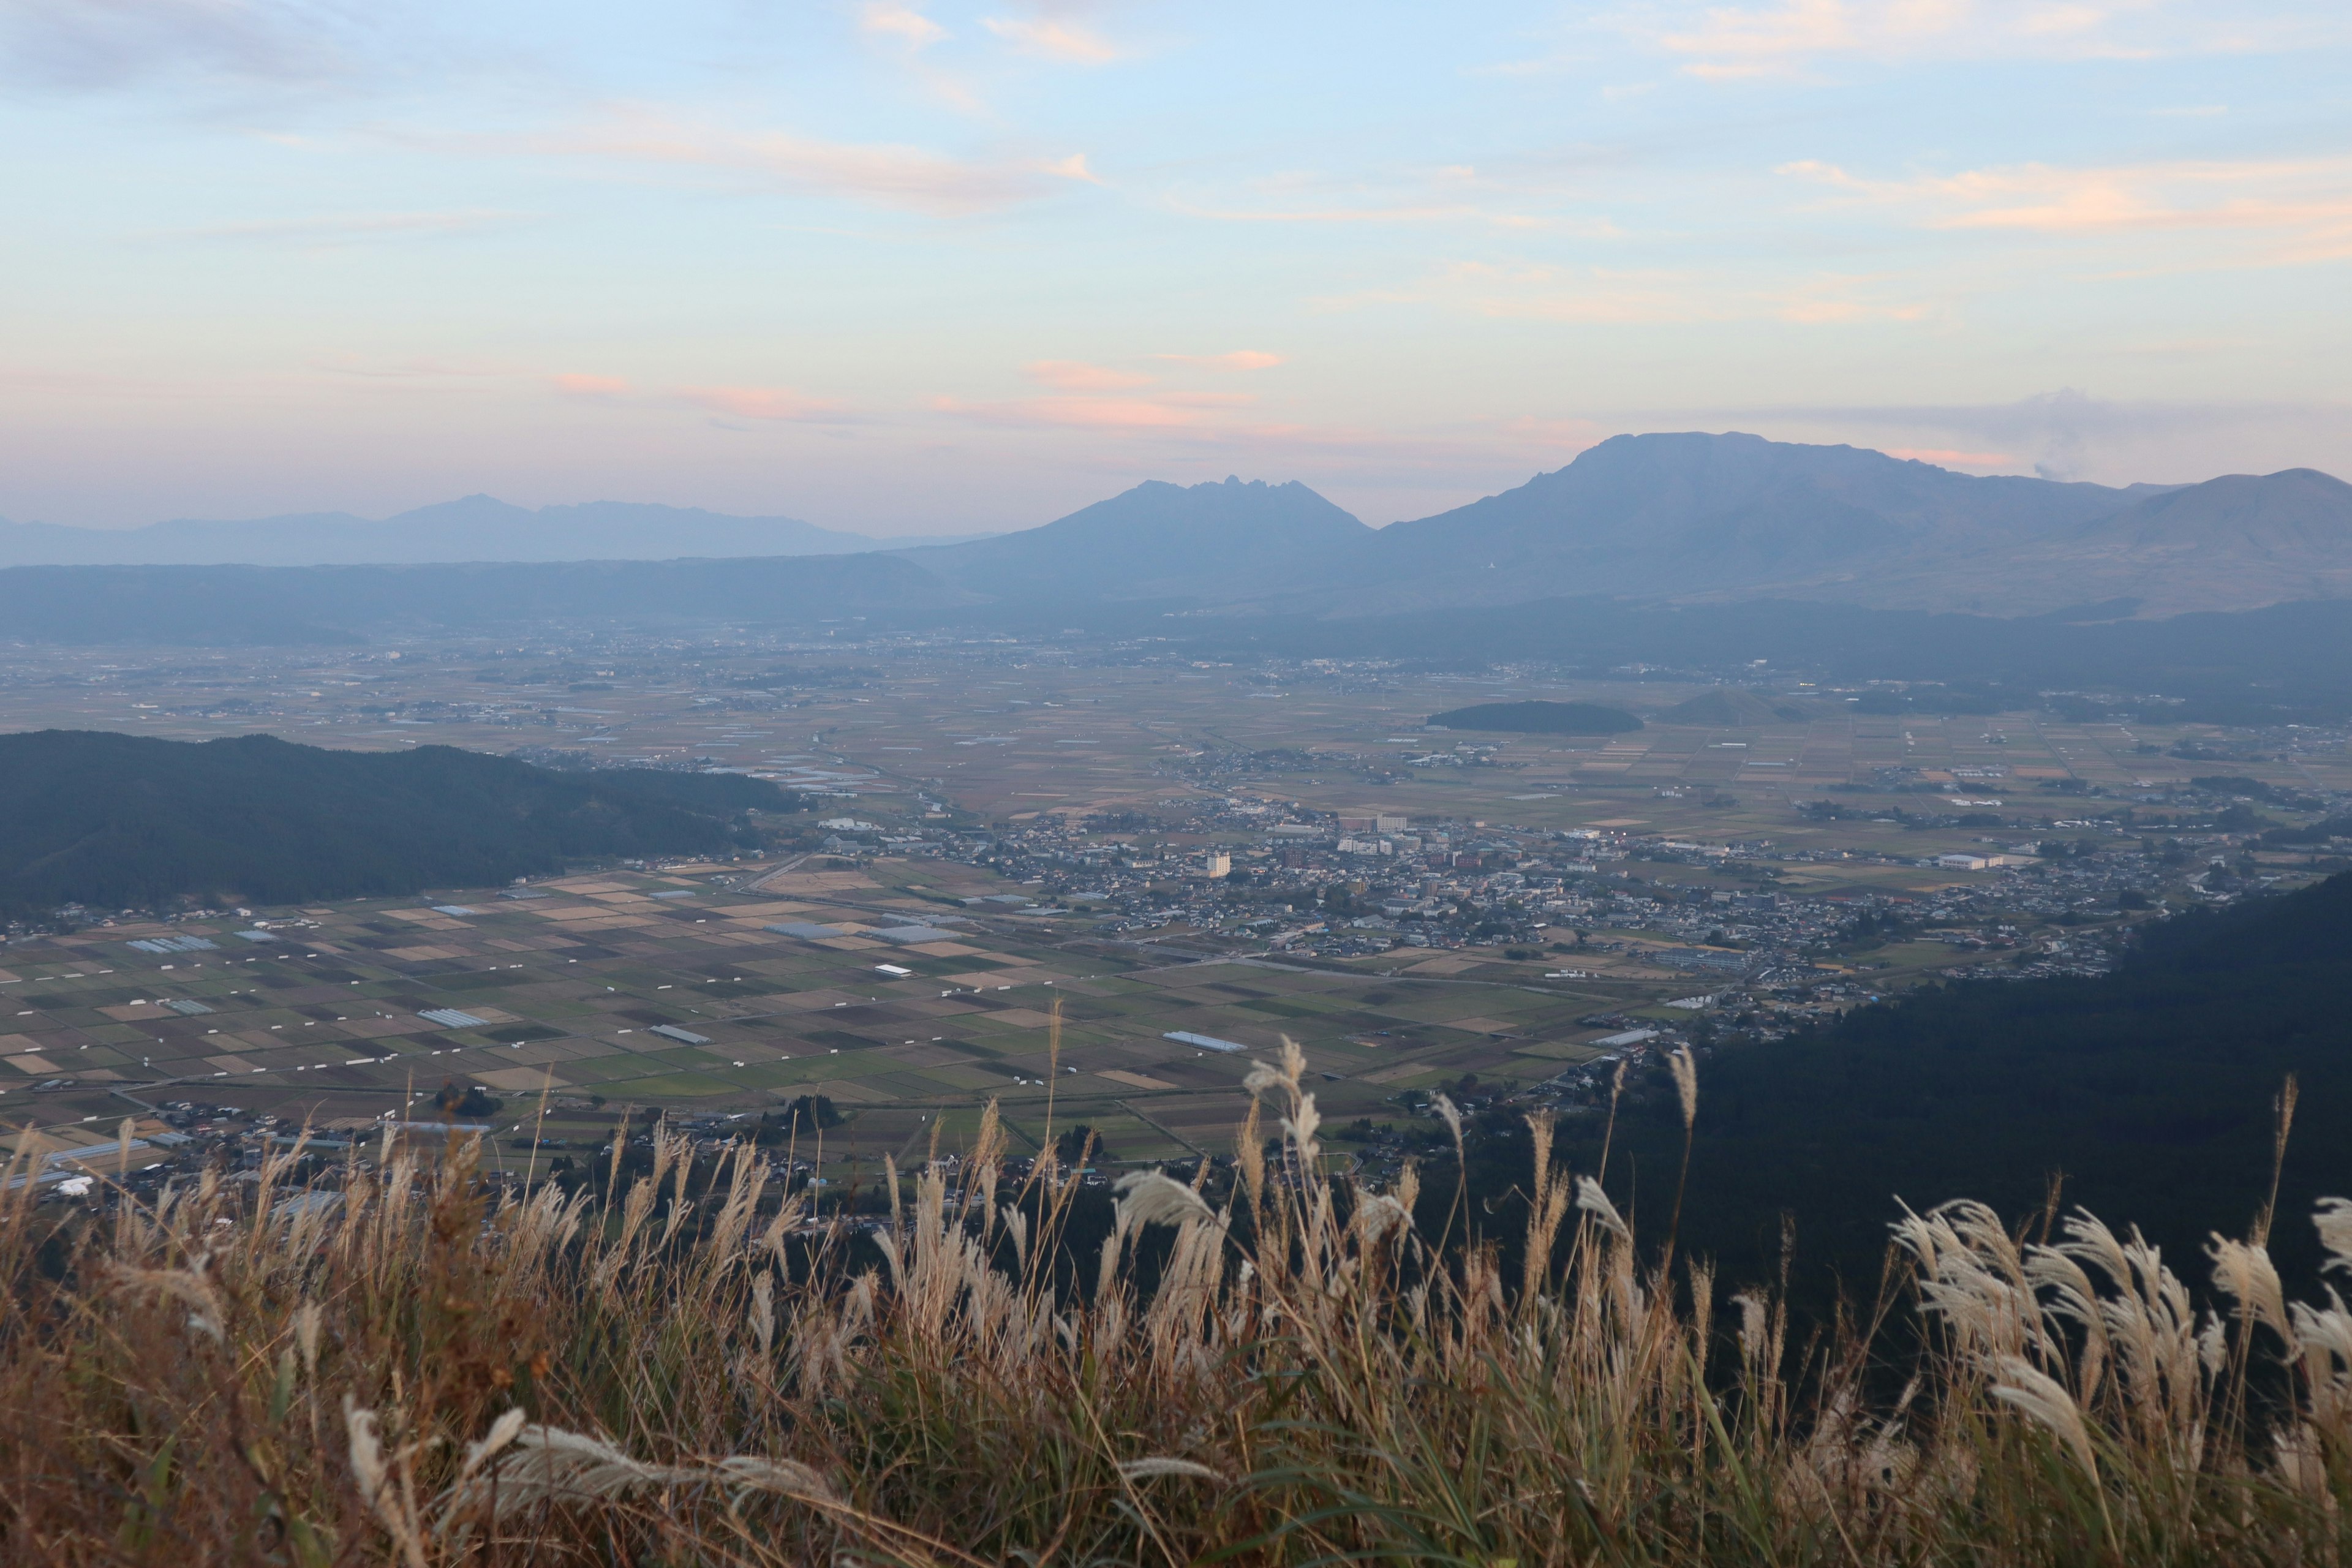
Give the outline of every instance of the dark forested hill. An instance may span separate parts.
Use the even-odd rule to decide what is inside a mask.
[[[207,902],[285,902],[336,897],[410,894],[426,887],[482,887],[560,868],[572,858],[719,852],[750,839],[747,812],[793,810],[797,800],[774,785],[743,777],[622,770],[560,773],[509,759],[435,745],[393,754],[328,751],[253,735],[194,744],[104,732],[49,731],[0,737],[0,913],[21,918],[77,902],[97,910],[155,906],[185,895]]]
[[[2275,1096],[2291,1072],[2302,1092],[2285,1162],[2273,1250],[2291,1275],[2313,1279],[2319,1259],[2308,1217],[2315,1197],[2352,1193],[2352,874],[2315,887],[2219,914],[2195,914],[2149,928],[2135,959],[2105,979],[1959,983],[1859,1011],[1826,1029],[1780,1043],[1725,1048],[1705,1061],[1682,1241],[1721,1258],[1727,1279],[1759,1279],[1775,1267],[1783,1213],[1794,1217],[1800,1281],[1819,1293],[1833,1269],[1865,1294],[1873,1288],[1898,1198],[1918,1209],[1958,1196],[1980,1198],[2018,1222],[2039,1217],[2055,1177],[2067,1207],[2081,1204],[2118,1227],[2138,1224],[2183,1273],[2203,1280],[2202,1246],[2212,1231],[2242,1236],[2268,1190]],[[1622,1203],[1638,1205],[1644,1232],[1662,1241],[1682,1144],[1675,1095],[1663,1074],[1635,1093],[1621,1117],[1607,1184]],[[1588,1173],[1599,1160],[1598,1113],[1572,1118],[1568,1156]],[[1488,1182],[1521,1180],[1500,1158]]]

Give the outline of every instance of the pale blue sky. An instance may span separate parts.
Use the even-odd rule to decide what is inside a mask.
[[[1975,470],[2171,481],[2305,464],[2352,476],[2352,11],[2342,5],[2099,0],[1760,0],[1755,5],[1036,4],[1036,0],[680,0],[650,5],[236,0],[1,0],[0,517],[95,524],[337,508],[373,515],[476,490],[522,502],[656,500],[897,533],[1026,525],[1146,479],[1299,478],[1377,524],[1506,489],[1622,429],[1729,428],[1898,449]]]

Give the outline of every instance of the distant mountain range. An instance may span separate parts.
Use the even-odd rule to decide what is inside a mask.
[[[529,509],[478,494],[373,521],[339,512],[287,515],[244,521],[179,520],[118,531],[0,521],[0,565],[245,564],[278,566],[768,557],[854,553],[890,548],[900,542],[830,530],[787,517],[743,517],[655,504],[610,501]]]
[[[1001,598],[1178,599],[1223,607],[1346,616],[1596,595],[1671,604],[1778,597],[1999,615],[2042,614],[2086,604],[2129,601],[2120,614],[2251,608],[2294,599],[2352,596],[2352,487],[2312,469],[2218,479],[2200,485],[2111,487],[2011,477],[1974,477],[1863,448],[1777,444],[1751,435],[1660,434],[1617,437],[1517,489],[1431,517],[1372,530],[1298,484],[1142,485],[1042,528],[908,557],[965,589]]]
[[[1516,489],[1433,517],[1372,529],[1298,482],[1146,483],[1035,529],[960,541],[889,543],[796,522],[614,501],[530,510],[477,496],[373,523],[338,514],[238,523],[177,522],[118,532],[0,524],[0,565],[32,556],[131,574],[86,578],[60,566],[0,570],[0,633],[37,640],[157,640],[168,626],[226,615],[188,600],[197,580],[172,571],[230,572],[204,586],[249,606],[230,641],[271,640],[304,628],[350,635],[528,620],[780,622],[843,613],[1082,624],[1125,616],[1365,619],[1578,600],[1685,606],[1780,601],[2011,617],[2147,618],[2352,597],[2352,486],[2310,468],[2192,485],[2110,487],[2011,477],[1975,477],[1862,448],[1780,444],[1748,434],[1619,436]],[[234,575],[239,570],[300,563],[311,576]],[[235,560],[248,567],[155,565]]]

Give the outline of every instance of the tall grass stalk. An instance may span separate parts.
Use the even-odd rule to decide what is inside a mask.
[[[295,1151],[236,1182],[214,1173],[63,1225],[22,1185],[0,1197],[0,1558],[61,1564],[923,1563],[2173,1563],[2342,1562],[2352,1479],[2352,1313],[2336,1293],[2289,1302],[2261,1245],[2214,1241],[2214,1313],[2144,1240],[2077,1212],[2044,1244],[2021,1243],[1992,1212],[1965,1202],[1899,1217],[1894,1242],[1910,1269],[1911,1331],[1883,1310],[1797,1349],[1779,1288],[1719,1296],[1705,1261],[1646,1252],[1601,1183],[1555,1167],[1549,1121],[1537,1117],[1523,1259],[1511,1279],[1492,1239],[1467,1233],[1425,1239],[1412,1223],[1420,1173],[1379,1194],[1330,1175],[1300,1054],[1253,1069],[1230,1194],[1151,1172],[1121,1181],[1112,1230],[1088,1268],[1059,1273],[1081,1184],[1047,1148],[1018,1191],[1004,1182],[1005,1130],[992,1105],[960,1160],[926,1159],[872,1238],[784,1194],[747,1145],[701,1190],[685,1141],[656,1126],[650,1170],[624,1184],[620,1163],[575,1190],[486,1184],[475,1148],[386,1143],[327,1185],[340,1202],[291,1204]],[[2352,1203],[2330,1199],[2316,1217],[2333,1268],[2352,1270]]]

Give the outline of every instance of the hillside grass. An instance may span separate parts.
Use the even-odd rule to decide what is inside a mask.
[[[1912,1282],[1801,1343],[1771,1284],[1727,1295],[1671,1234],[1637,1240],[1601,1186],[1555,1163],[1548,1123],[1534,1121],[1523,1265],[1507,1275],[1465,1200],[1416,1228],[1417,1182],[1378,1194],[1330,1176],[1297,1049],[1251,1073],[1228,1202],[1156,1173],[1123,1182],[1116,1229],[1091,1258],[1060,1246],[1080,1187],[1050,1163],[1013,1184],[992,1110],[962,1158],[927,1160],[871,1241],[772,1192],[747,1146],[698,1199],[683,1141],[657,1132],[650,1173],[580,1187],[486,1185],[469,1143],[422,1157],[404,1144],[299,1191],[290,1153],[244,1182],[214,1175],[59,1226],[23,1185],[0,1199],[0,1557],[54,1564],[984,1563],[2318,1563],[2340,1561],[2352,1481],[2352,1316],[2335,1293],[2290,1303],[2256,1236],[2212,1244],[2213,1310],[2138,1239],[2080,1214],[2033,1245],[1972,1204],[1902,1218],[1894,1234]],[[2331,1268],[2352,1268],[2352,1205],[2330,1200],[2317,1215]],[[1687,1128],[1699,1089],[1685,1058],[1675,1064]]]

